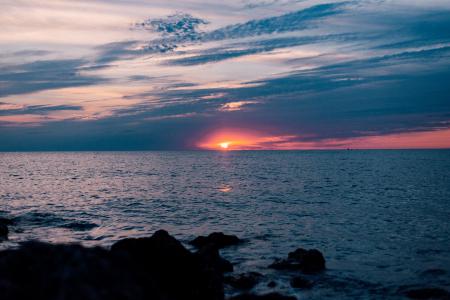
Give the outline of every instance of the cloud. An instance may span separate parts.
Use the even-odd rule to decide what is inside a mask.
[[[290,36],[292,37],[274,38],[266,39],[250,42],[236,43],[223,48],[209,49],[202,51],[201,54],[171,60],[167,63],[174,65],[190,66],[209,63],[219,62],[225,60],[261,53],[267,53],[278,49],[282,49],[305,45],[313,45],[318,43],[342,41],[357,41],[358,35],[354,34],[334,34],[332,35],[304,36],[300,37]]]
[[[160,19],[149,19],[134,25],[134,29],[141,29],[154,31],[159,33],[166,37],[173,37],[185,39],[189,40],[193,40],[197,39],[199,34],[198,27],[202,25],[208,24],[208,22],[199,18],[193,17],[192,15],[183,13],[179,13]]]
[[[224,111],[230,111],[228,112],[234,111],[238,111],[244,109],[244,107],[248,106],[249,105],[256,104],[259,102],[253,101],[238,101],[236,102],[229,102],[222,105],[221,106],[219,110]]]
[[[132,28],[136,30],[147,30],[159,33],[163,37],[149,42],[140,49],[152,52],[159,52],[163,53],[175,50],[181,45],[194,42],[203,43],[208,42],[251,37],[276,33],[290,32],[307,29],[313,27],[315,22],[326,17],[341,13],[346,2],[330,3],[317,5],[304,9],[274,17],[252,20],[242,24],[237,24],[231,25],[210,31],[199,31],[200,26],[209,24],[209,21],[195,17],[189,14],[179,13],[164,18],[150,19],[140,22],[135,23]],[[225,53],[214,54],[217,56],[236,55],[240,56],[239,52],[229,52]],[[249,50],[243,54],[255,53]]]
[[[305,9],[275,17],[266,18],[258,20],[252,20],[243,24],[237,24],[224,27],[205,34],[202,40],[222,40],[256,36],[268,34],[288,32],[303,30],[314,26],[314,22],[326,17],[338,14],[344,11],[344,6],[348,3],[344,2],[339,3],[329,3],[316,5]]]
[[[82,110],[82,106],[68,105],[19,105],[17,104],[0,102],[0,116],[24,115],[36,114],[43,115],[53,112],[58,111],[75,111]]]
[[[55,60],[37,61],[20,65],[8,66],[3,67],[3,71],[0,75],[0,97],[23,94],[40,91],[68,87],[91,85],[106,81],[104,79],[94,76],[83,75],[79,73],[88,62],[81,59],[68,59],[66,60]]]

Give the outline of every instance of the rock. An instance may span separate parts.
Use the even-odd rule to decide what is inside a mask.
[[[162,229],[149,238],[127,239],[117,242],[108,250],[101,248],[88,248],[77,245],[54,245],[37,242],[26,243],[15,249],[0,251],[0,293],[2,300],[17,300],[34,299],[57,300],[61,299],[72,300],[80,299],[95,300],[147,300],[183,300],[187,299],[210,300],[224,300],[222,272],[213,264],[207,264],[195,254],[191,253],[178,241]]]
[[[208,256],[209,260],[201,259],[189,251],[178,241],[163,230],[159,230],[151,238],[127,239],[118,242],[111,247],[111,253],[118,255],[127,255],[127,259],[131,260],[137,270],[143,273],[150,273],[151,283],[168,292],[168,299],[223,299],[223,284],[221,274],[225,268],[221,263],[223,263],[222,259],[217,252]]]
[[[13,225],[13,220],[3,217],[0,217],[0,225]]]
[[[218,250],[214,245],[208,244],[195,253],[196,257],[201,261],[202,265],[209,269],[217,270],[221,273],[232,272],[234,268],[232,264],[227,260],[221,257]]]
[[[8,235],[9,231],[8,226],[4,224],[0,224],[0,240],[3,240],[8,238]]]
[[[10,219],[2,217],[0,217],[0,241],[8,239],[9,230],[8,226],[13,224],[13,221]]]
[[[213,245],[219,249],[229,246],[236,245],[240,243],[241,243],[241,241],[237,236],[233,235],[228,235],[224,234],[221,232],[214,232],[207,236],[200,236],[189,242],[192,245],[198,248],[200,248],[204,246],[209,244]]]
[[[305,273],[314,273],[322,271],[325,269],[325,260],[323,254],[319,251],[315,249],[307,250],[299,248],[293,252],[290,252],[287,259],[277,260],[268,267],[271,268],[281,270],[299,270]]]
[[[249,273],[244,273],[237,276],[231,276],[225,277],[225,283],[226,283],[233,287],[237,289],[247,290],[252,288],[260,281],[263,276],[262,274],[255,272],[247,272]]]
[[[415,299],[439,299],[446,300],[450,299],[450,293],[446,290],[439,288],[418,288],[420,289],[416,289],[410,290],[405,292],[405,294],[408,298]]]
[[[313,284],[313,282],[300,276],[295,276],[297,277],[292,278],[290,282],[291,287],[301,289],[308,289],[312,288]]]
[[[267,285],[267,287],[272,288],[276,287],[277,285],[278,284],[274,281],[270,281]]]
[[[278,293],[271,293],[262,295],[245,294],[239,295],[231,298],[228,300],[297,300],[297,298],[292,296],[288,296],[282,295]]]
[[[19,249],[0,252],[0,294],[4,300],[47,299],[93,299],[130,299],[134,297],[139,300],[144,290],[134,279],[129,270],[113,266],[106,250],[97,248],[86,248],[74,245],[53,245],[36,242],[29,242],[22,245]]]

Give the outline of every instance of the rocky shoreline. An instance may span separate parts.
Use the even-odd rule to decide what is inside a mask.
[[[79,299],[96,300],[100,299],[135,300],[145,299],[160,300],[178,300],[185,299],[208,300],[225,300],[225,287],[231,287],[240,293],[226,299],[233,300],[296,300],[295,296],[283,295],[276,292],[277,283],[273,281],[264,282],[264,275],[257,272],[233,274],[233,264],[220,256],[219,249],[231,246],[239,246],[243,241],[235,236],[217,232],[195,238],[190,243],[196,250],[190,251],[179,241],[164,230],[158,230],[151,237],[141,238],[126,238],[115,243],[108,249],[97,247],[90,248],[79,245],[52,244],[34,241],[21,244],[18,248],[0,251],[0,297],[5,300],[40,299],[51,300],[56,299],[72,300]],[[290,284],[293,288],[307,290],[314,288],[314,282],[306,277],[312,274],[319,275],[326,270],[325,258],[319,250],[298,248],[288,254],[287,258],[275,260],[268,268],[293,273]],[[403,291],[404,296],[413,299],[450,299],[449,293],[441,289],[424,289]],[[13,225],[13,221],[5,218],[0,218],[0,239],[8,239],[8,226]],[[251,289],[262,282],[275,291],[260,295],[252,294]]]

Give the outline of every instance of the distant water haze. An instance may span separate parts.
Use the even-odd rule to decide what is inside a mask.
[[[149,236],[158,229],[165,229],[185,242],[200,234],[221,231],[241,237],[246,242],[236,248],[223,250],[222,255],[234,263],[237,271],[258,271],[277,280],[279,290],[288,294],[296,294],[302,299],[355,299],[385,297],[395,298],[399,287],[407,285],[430,285],[444,287],[450,285],[450,226],[448,219],[450,212],[450,150],[375,151],[260,151],[84,152],[0,153],[0,213],[17,221],[11,228],[10,239],[0,244],[1,248],[15,247],[19,242],[34,239],[55,242],[75,242],[90,246],[108,246],[121,238]],[[282,257],[298,247],[321,249],[327,261],[327,270],[314,289],[306,292],[291,289],[288,276],[266,268],[276,257]],[[267,291],[265,287],[258,287],[259,292]]]

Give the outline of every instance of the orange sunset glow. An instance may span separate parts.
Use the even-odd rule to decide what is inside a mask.
[[[204,140],[197,144],[197,148],[208,150],[254,150],[259,149],[266,139],[261,133],[253,131],[245,131],[233,129],[227,129],[214,132],[204,138]]]
[[[315,141],[307,140],[302,140],[301,136],[289,135],[268,135],[261,132],[253,131],[234,130],[228,129],[211,133],[201,142],[197,144],[198,149],[212,150],[283,150],[346,149],[385,149],[389,148],[398,149],[450,148],[450,130],[446,129],[442,130],[404,133],[400,134],[380,135],[342,139],[327,139]]]
[[[302,146],[294,140],[299,140],[299,136],[291,135],[275,135],[266,133],[261,131],[245,129],[229,129],[229,128],[212,132],[208,135],[200,142],[196,145],[199,149],[208,150],[277,150],[275,149],[284,150],[293,150],[298,149]]]

